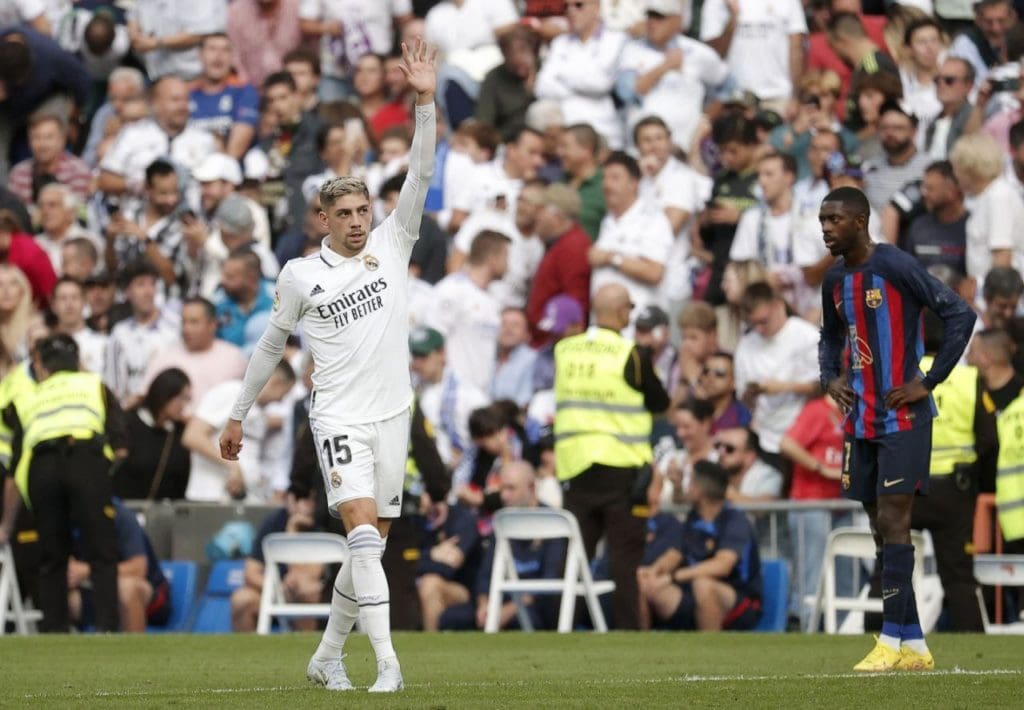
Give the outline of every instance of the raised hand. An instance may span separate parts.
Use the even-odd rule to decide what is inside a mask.
[[[423,41],[418,39],[411,50],[406,43],[402,42],[402,61],[399,66],[405,75],[409,85],[418,93],[419,103],[425,103],[424,99],[429,98],[432,102],[437,83],[434,63],[437,55],[437,49]]]

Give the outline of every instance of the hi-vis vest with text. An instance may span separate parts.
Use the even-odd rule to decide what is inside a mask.
[[[999,520],[1003,536],[1007,540],[1015,540],[1024,538],[1024,390],[997,417],[997,428],[999,443],[999,452],[997,464],[996,499]]]
[[[15,405],[23,433],[22,452],[15,473],[15,479],[25,501],[29,504],[28,481],[33,449],[39,444],[50,440],[67,437],[83,441],[104,436],[106,420],[106,409],[102,381],[98,375],[87,372],[62,372],[55,373],[18,398]],[[104,452],[109,459],[113,458],[110,448],[105,445]]]
[[[930,472],[931,476],[943,476],[951,474],[957,464],[970,464],[978,459],[975,449],[974,416],[977,399],[978,373],[976,368],[958,365],[951,372],[948,378],[935,387],[932,394],[939,414],[933,421]],[[931,369],[934,358],[926,355],[920,362],[920,369],[926,373]]]
[[[571,479],[595,464],[617,467],[639,467],[653,460],[649,441],[652,427],[652,416],[645,410],[643,394],[626,384],[623,374],[634,344],[611,330],[593,327],[586,332],[560,341],[555,348],[555,386],[556,412],[554,422],[556,469],[559,480]]]
[[[27,363],[22,363],[17,365],[0,380],[0,412],[6,409],[12,402],[19,402],[25,393],[33,389],[36,385],[36,381],[30,373]],[[0,465],[6,472],[11,470],[13,454],[13,434],[4,421],[0,416]]]

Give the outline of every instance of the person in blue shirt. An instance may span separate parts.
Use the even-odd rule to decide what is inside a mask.
[[[202,67],[202,72],[189,96],[190,122],[195,127],[205,129],[214,134],[222,144],[224,152],[239,160],[253,144],[259,119],[259,93],[254,86],[231,81],[232,58],[232,44],[225,33],[215,33],[204,36],[199,48],[199,57]]]
[[[838,261],[826,272],[822,285],[823,321],[819,345],[820,383],[846,413],[841,487],[845,496],[863,502],[875,537],[882,582],[883,628],[875,648],[853,668],[858,671],[923,670],[934,668],[934,660],[923,637],[911,582],[915,554],[909,535],[914,494],[927,494],[930,464],[932,419],[937,412],[929,392],[948,377],[968,343],[977,316],[967,303],[931,275],[910,255],[891,245],[872,243],[868,233],[870,207],[865,194],[853,187],[841,187],[826,195],[819,212],[825,246]],[[923,375],[919,366],[923,352],[922,311],[927,307],[942,320],[944,334],[930,371]]]
[[[224,263],[221,288],[216,292],[215,305],[218,322],[217,337],[243,348],[256,343],[261,333],[246,327],[250,320],[262,314],[269,314],[274,304],[273,287],[261,277],[261,259],[250,249],[244,248],[231,254]]]
[[[760,621],[762,588],[761,567],[756,536],[746,514],[725,500],[730,476],[726,470],[714,462],[703,460],[695,464],[687,492],[691,510],[681,527],[664,516],[656,517],[657,529],[649,545],[649,551],[660,550],[660,555],[640,570],[641,603],[647,606],[654,628],[711,631],[726,630],[750,630]]]

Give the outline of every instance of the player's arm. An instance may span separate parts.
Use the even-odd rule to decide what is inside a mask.
[[[844,411],[851,409],[854,403],[854,394],[842,374],[840,363],[845,343],[846,334],[832,298],[834,279],[826,275],[822,288],[822,326],[820,332],[818,352],[821,387],[833,397]]]
[[[257,344],[248,364],[243,380],[243,386],[219,440],[221,457],[228,461],[237,461],[242,439],[242,422],[283,356],[287,338],[294,330],[304,307],[302,297],[296,287],[293,273],[286,264],[278,279],[274,305],[269,324]]]
[[[419,40],[413,49],[402,43],[403,60],[400,66],[410,85],[416,92],[415,121],[416,125],[411,148],[407,175],[400,192],[395,211],[395,218],[404,232],[414,238],[418,236],[426,196],[434,170],[434,158],[436,147],[436,119],[434,103],[434,94],[436,83],[434,64],[436,49]]]

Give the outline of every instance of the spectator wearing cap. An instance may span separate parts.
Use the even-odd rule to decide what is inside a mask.
[[[209,223],[213,218],[217,208],[226,197],[233,194],[242,195],[238,190],[243,181],[243,175],[237,160],[224,153],[215,153],[206,157],[193,173],[192,177],[199,185],[202,217]],[[270,225],[265,209],[250,198],[245,197],[255,222],[254,237],[257,241],[269,247],[271,243]]]
[[[31,236],[22,232],[21,224],[16,215],[8,210],[0,210],[0,263],[16,267],[22,271],[27,279],[32,291],[32,299],[37,308],[44,308],[49,302],[57,277],[49,257]]]
[[[679,0],[647,0],[644,36],[627,43],[622,55],[615,90],[627,106],[627,128],[635,132],[638,122],[645,117],[658,117],[669,127],[671,143],[688,149],[709,97],[727,89],[730,78],[729,67],[713,49],[704,43],[681,34],[683,3]]]
[[[672,155],[673,144],[668,125],[658,116],[649,116],[639,120],[632,133],[640,156],[639,162],[642,173],[640,188],[641,198],[661,208],[670,223],[674,237],[666,262],[667,277],[663,279],[659,291],[659,301],[667,305],[670,316],[674,316],[691,295],[691,269],[690,262],[693,220],[711,197],[712,181]]]
[[[601,20],[601,10],[599,0],[586,0],[566,5],[566,10],[570,31],[553,39],[547,57],[538,73],[534,91],[538,99],[551,99],[559,101],[566,123],[587,123],[602,135],[607,145],[613,149],[621,149],[624,144],[622,129],[611,94],[618,71],[621,53],[629,37],[623,33],[606,27]]]
[[[43,176],[51,176],[53,180],[68,187],[76,197],[83,201],[89,197],[92,172],[90,166],[66,149],[68,142],[68,131],[64,119],[53,113],[40,112],[28,117],[28,138],[31,156],[12,167],[7,180],[8,189],[20,198],[24,204],[31,205],[33,201],[33,183]]]
[[[497,360],[495,374],[490,386],[490,395],[493,400],[511,400],[525,410],[533,394],[533,376],[537,354],[529,345],[530,334],[526,314],[522,308],[509,308],[502,310],[501,323],[497,341]]]
[[[494,374],[496,358],[495,344],[500,327],[501,304],[488,290],[490,284],[500,279],[507,270],[510,239],[499,232],[484,230],[474,238],[465,268],[447,276],[434,287],[435,308],[426,314],[426,322],[445,336],[448,366],[467,382],[482,391],[488,391]]]
[[[129,265],[122,271],[121,284],[125,298],[131,309],[131,316],[113,326],[108,340],[105,360],[104,381],[125,408],[134,403],[132,395],[142,390],[144,378],[149,365],[155,354],[177,341],[178,323],[159,308],[156,299],[159,276],[155,268],[147,262],[141,261]]]
[[[148,97],[152,108],[152,117],[126,125],[120,131],[101,161],[98,188],[107,195],[141,195],[145,189],[145,170],[156,159],[166,155],[176,164],[189,171],[193,170],[209,155],[217,150],[215,139],[206,131],[189,126],[188,88],[184,80],[174,76],[165,76],[150,86]]]
[[[709,0],[702,6],[700,40],[709,44],[728,64],[740,88],[755,93],[762,102],[769,101],[774,109],[782,111],[804,69],[804,40],[807,33],[807,26],[802,3],[798,0],[789,0],[769,4],[761,0],[738,0],[734,2],[723,0]]]
[[[275,279],[279,271],[279,265],[274,255],[267,246],[255,239],[255,224],[248,199],[238,194],[230,194],[218,204],[213,216],[213,232],[206,228],[205,223],[196,218],[187,216],[183,234],[186,238],[185,258],[189,284],[189,293],[211,297],[220,285],[224,264],[229,255],[244,250],[250,250],[259,258],[261,273],[264,279]]]
[[[50,183],[39,190],[36,206],[38,213],[40,232],[36,234],[35,241],[47,254],[56,273],[61,273],[63,269],[61,254],[64,244],[77,237],[85,237],[92,241],[99,250],[104,246],[102,240],[82,227],[76,219],[81,204],[78,198],[67,186],[60,183]]]
[[[930,161],[927,155],[919,151],[916,145],[917,119],[904,111],[897,102],[888,102],[882,106],[879,112],[878,132],[884,157],[865,166],[864,191],[873,209],[881,213],[891,195],[910,181],[920,179]]]
[[[672,388],[670,380],[676,363],[677,355],[677,349],[672,345],[668,314],[657,305],[650,304],[637,311],[634,323],[635,333],[634,340],[637,346],[649,348],[651,352],[651,358],[656,374],[667,391],[671,392]]]
[[[1024,270],[1024,201],[1004,174],[1005,156],[993,139],[983,133],[964,136],[954,147],[950,158],[957,181],[963,191],[972,201],[966,228],[966,274],[980,283],[993,266],[1012,266],[1019,271]]]
[[[419,403],[424,415],[435,431],[437,449],[447,468],[453,469],[473,444],[468,427],[470,414],[475,410],[488,404],[488,399],[484,392],[462,378],[447,365],[444,336],[434,328],[419,327],[412,330],[410,334],[411,369],[417,380]]]
[[[538,324],[538,329],[547,336],[547,342],[538,349],[533,372],[533,391],[550,390],[554,385],[555,371],[554,350],[557,343],[563,339],[583,332],[586,326],[586,317],[578,302],[570,296],[562,294],[551,298],[545,306],[542,317]]]
[[[665,273],[665,265],[674,240],[672,226],[662,210],[640,199],[639,188],[641,173],[639,165],[635,159],[624,153],[619,152],[611,154],[604,164],[603,189],[608,212],[602,221],[599,238],[588,254],[589,261],[592,268],[591,295],[608,283],[618,283],[626,288],[635,307],[654,303],[658,297],[658,290]]]

